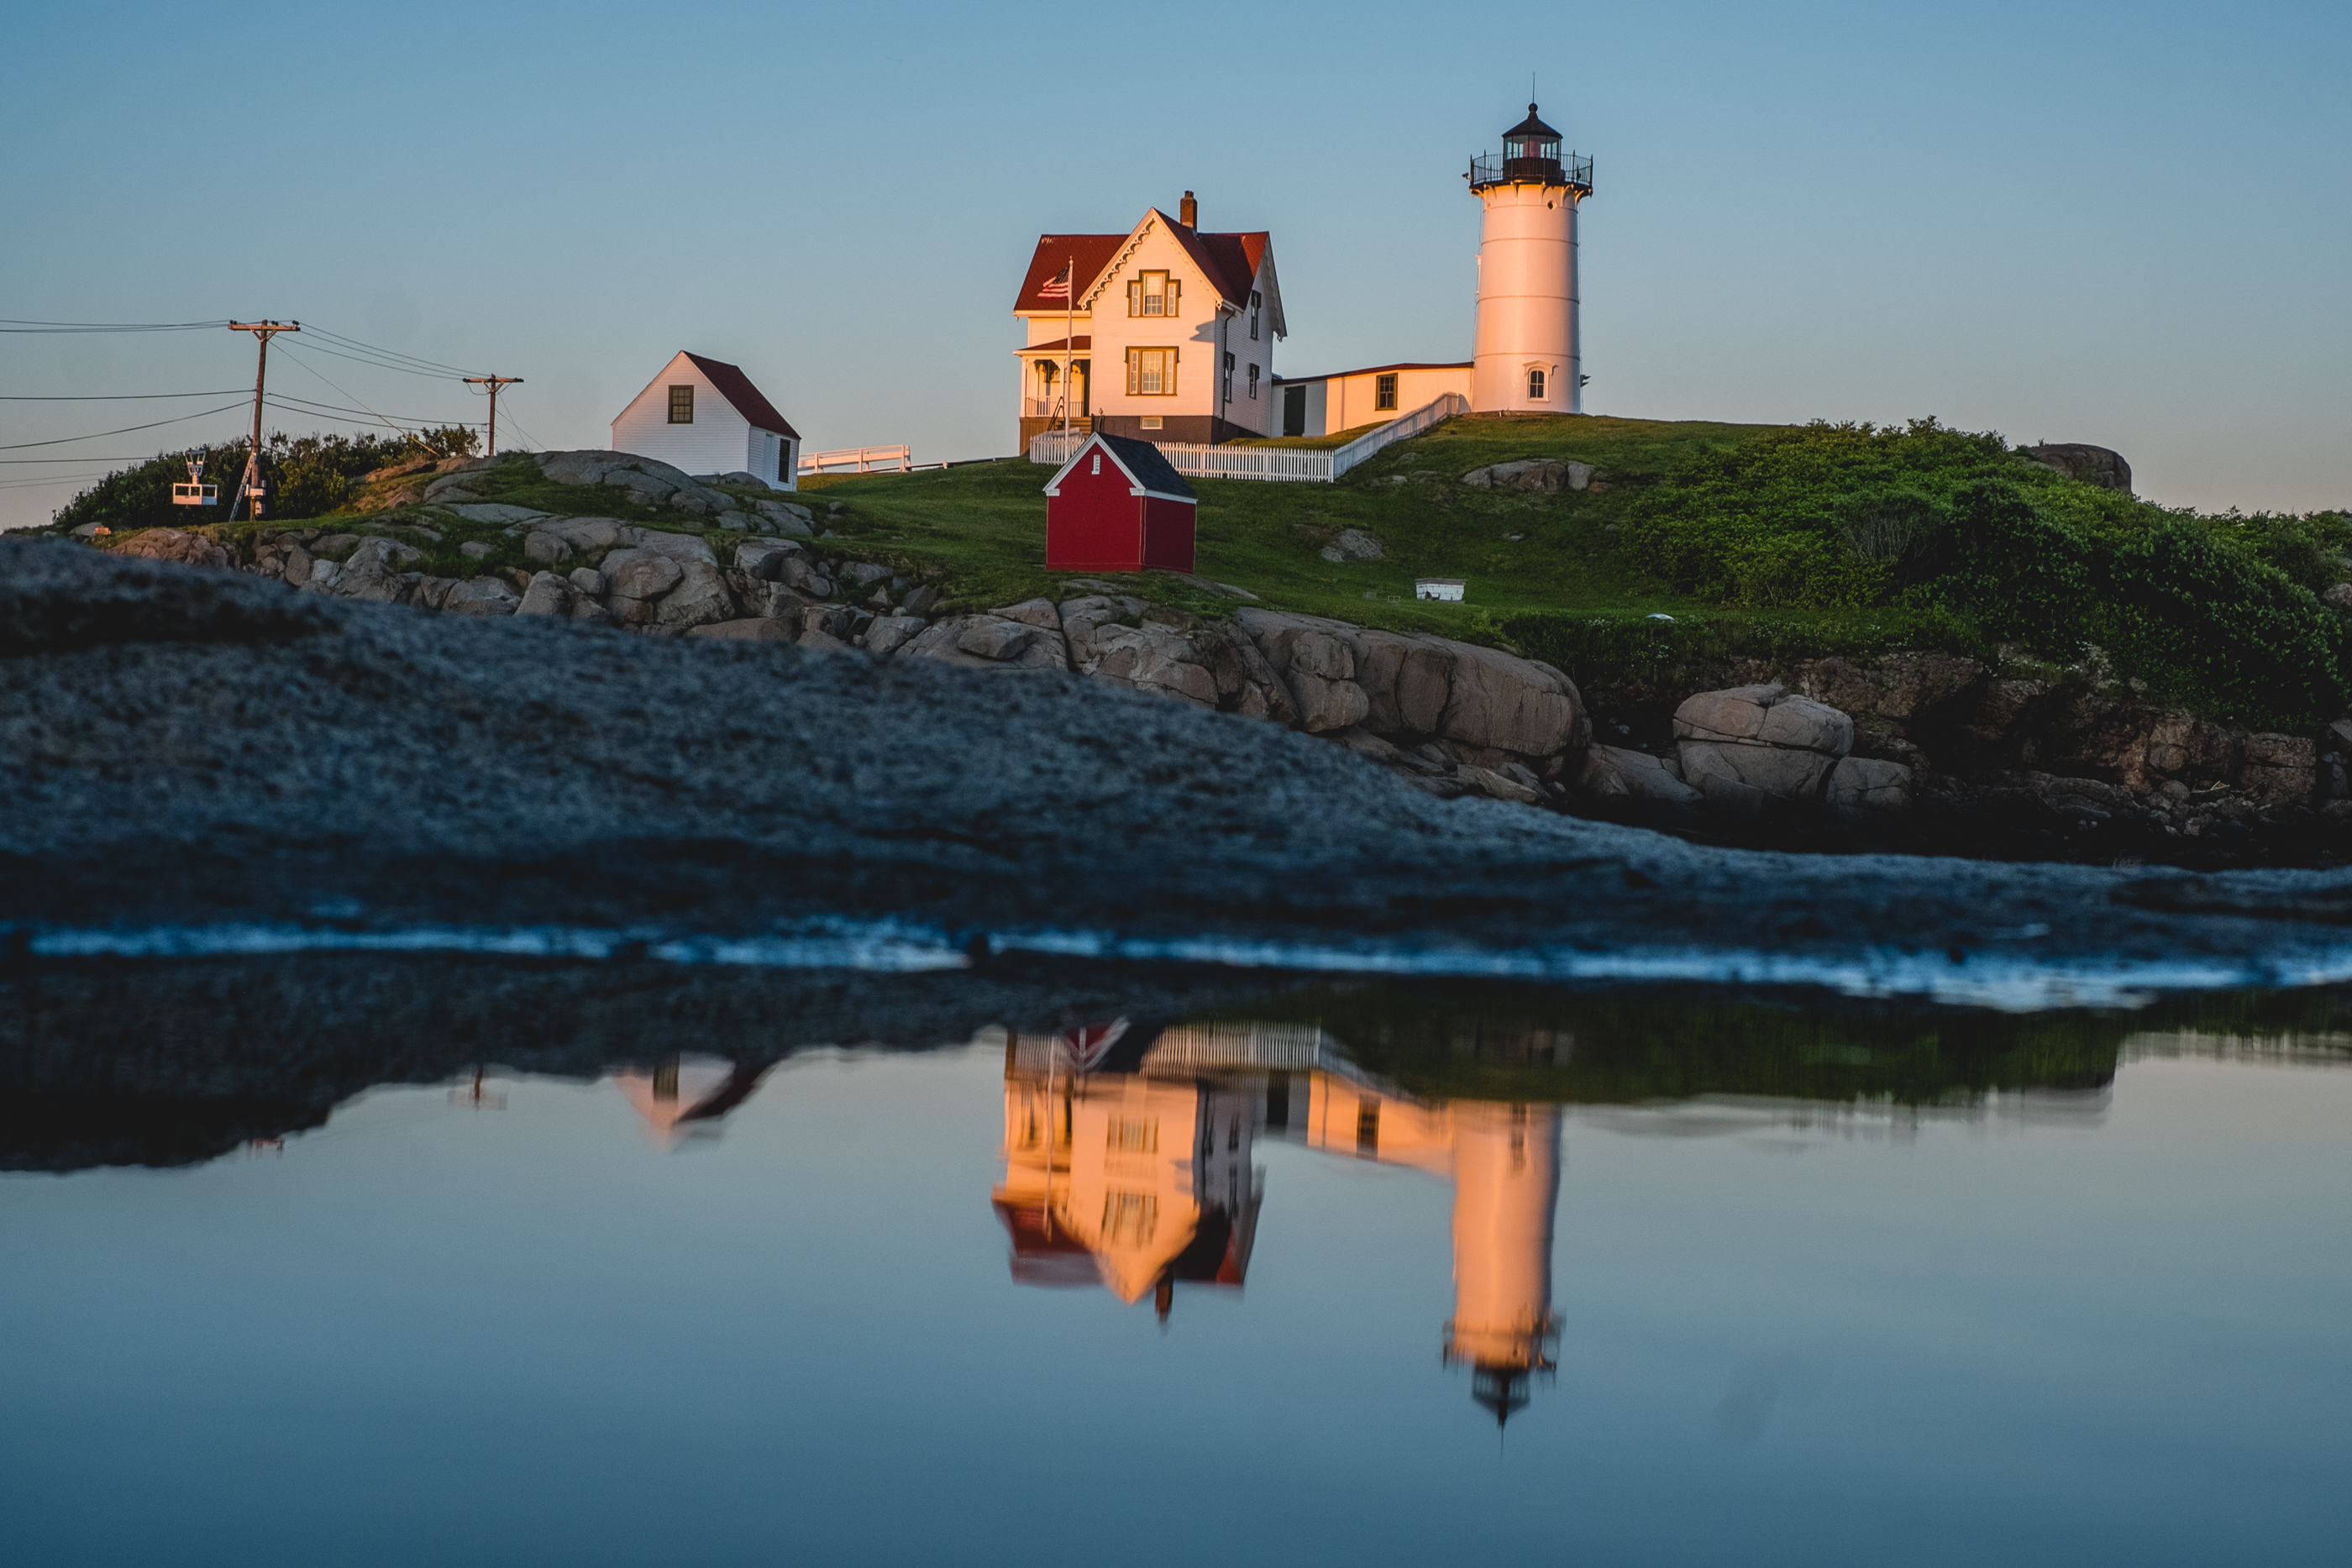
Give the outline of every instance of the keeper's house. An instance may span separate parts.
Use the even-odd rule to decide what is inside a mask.
[[[1046,565],[1049,570],[1108,572],[1159,569],[1189,572],[1194,569],[1196,493],[1152,443],[1097,432],[1044,487],[1048,500]]]
[[[775,488],[796,490],[801,438],[790,423],[736,366],[681,350],[611,423],[612,450],[653,458],[698,476],[746,473]]]
[[[1276,434],[1272,346],[1286,330],[1268,233],[1202,233],[1197,227],[1197,203],[1187,192],[1175,219],[1154,208],[1127,235],[1041,235],[1014,304],[1027,340],[1017,351],[1021,376],[1020,447],[1068,417],[1075,428],[1162,442],[1208,444]]]

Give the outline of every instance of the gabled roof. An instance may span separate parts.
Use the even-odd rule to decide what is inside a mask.
[[[1197,494],[1153,443],[1097,432],[1052,477],[1044,490],[1049,497],[1057,495],[1060,482],[1089,452],[1098,448],[1107,454],[1138,489],[1147,496],[1197,504]]]
[[[1293,385],[1314,382],[1337,380],[1391,371],[1430,370],[1469,370],[1475,368],[1475,361],[1423,362],[1406,361],[1389,363],[1342,371],[1310,375],[1277,375],[1272,379],[1276,384]]]
[[[1121,235],[1041,235],[1015,301],[1014,311],[1057,312],[1068,306],[1082,309],[1087,295],[1134,235],[1154,219],[1162,224],[1220,296],[1236,308],[1246,308],[1248,295],[1271,241],[1267,231],[1202,234],[1152,208],[1136,229]],[[1073,288],[1070,301],[1039,292],[1073,264]]]
[[[799,434],[737,366],[682,351],[684,356],[709,379],[716,389],[753,427],[799,440]]]

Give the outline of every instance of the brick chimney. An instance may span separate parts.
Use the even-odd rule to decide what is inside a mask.
[[[1197,229],[1197,203],[1193,192],[1187,190],[1183,194],[1180,206],[1180,220],[1186,227]]]

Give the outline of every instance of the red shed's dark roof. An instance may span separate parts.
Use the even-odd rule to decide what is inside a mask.
[[[799,434],[737,366],[688,352],[685,356],[705,375],[726,400],[756,428],[800,440]]]

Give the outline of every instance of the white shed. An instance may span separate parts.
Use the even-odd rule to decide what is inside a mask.
[[[748,472],[776,488],[796,490],[800,439],[795,430],[737,366],[681,350],[612,423],[612,450],[659,460],[695,476]]]

